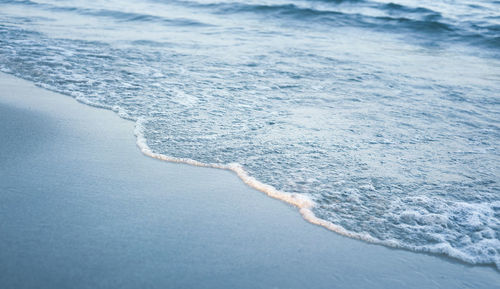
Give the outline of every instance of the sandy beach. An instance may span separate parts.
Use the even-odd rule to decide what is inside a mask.
[[[69,97],[51,92],[9,75],[0,74],[0,112],[2,145],[0,152],[0,288],[9,288],[499,288],[500,274],[493,266],[473,266],[445,257],[393,249],[347,238],[306,222],[295,208],[248,187],[232,172],[163,162],[142,155],[135,142],[133,122],[121,119],[113,112],[84,105]]]

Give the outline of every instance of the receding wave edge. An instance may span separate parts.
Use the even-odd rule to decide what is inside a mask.
[[[131,117],[118,106],[111,106],[91,101],[81,96],[77,96],[62,92],[42,83],[36,82],[34,84],[44,89],[58,93],[70,96],[80,103],[94,107],[113,111],[121,118],[127,120],[134,121],[135,125],[134,132],[136,139],[136,144],[143,154],[149,157],[164,161],[175,163],[181,163],[201,167],[221,169],[232,171],[246,184],[250,187],[262,192],[271,197],[285,202],[298,208],[300,213],[305,220],[313,224],[320,226],[344,236],[384,246],[412,251],[444,255],[468,263],[476,265],[489,265],[493,266],[500,272],[500,260],[491,260],[491,262],[485,262],[454,248],[447,243],[441,243],[433,245],[413,246],[406,244],[394,239],[380,240],[366,233],[361,233],[350,231],[341,226],[317,217],[313,211],[316,204],[311,198],[303,194],[290,193],[281,191],[270,185],[261,182],[248,174],[240,164],[236,163],[223,164],[213,163],[205,163],[191,159],[185,158],[179,158],[153,152],[147,144],[147,140],[144,135],[144,119]],[[25,78],[21,75],[5,69],[0,69],[0,71],[31,82],[32,80]]]
[[[147,140],[144,136],[143,119],[138,119],[135,123],[134,135],[136,136],[136,143],[138,147],[144,155],[160,160],[169,162],[186,164],[201,167],[213,168],[227,170],[234,172],[245,184],[252,188],[264,193],[270,197],[283,201],[298,208],[300,213],[305,220],[313,224],[320,226],[344,236],[364,241],[371,243],[399,249],[404,249],[412,251],[445,255],[471,264],[494,265],[500,272],[500,263],[487,263],[475,260],[475,258],[464,253],[454,248],[448,244],[441,243],[436,245],[424,246],[410,246],[393,239],[387,240],[381,240],[367,234],[359,233],[350,231],[341,226],[317,217],[312,210],[317,205],[311,198],[306,195],[286,192],[281,191],[270,185],[261,182],[248,174],[240,164],[236,163],[223,164],[211,163],[205,163],[187,158],[179,158],[153,152],[147,144]]]

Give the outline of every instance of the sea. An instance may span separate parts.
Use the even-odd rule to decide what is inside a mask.
[[[267,194],[296,206],[305,219],[346,236],[381,245],[443,255],[469,263],[500,267],[500,0],[251,0],[247,1],[187,0],[94,0],[0,0],[0,71],[34,82],[38,86],[70,96],[83,103],[115,111],[119,116],[134,122],[138,146],[147,155],[164,160],[232,170],[247,184]]]

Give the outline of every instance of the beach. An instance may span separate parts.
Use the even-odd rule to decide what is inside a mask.
[[[136,145],[133,122],[119,118],[114,112],[83,105],[70,97],[42,89],[31,83],[6,74],[0,74],[0,112],[2,145],[0,154],[0,287],[5,288],[498,288],[500,275],[494,266],[474,266],[447,257],[390,248],[347,238],[305,221],[295,207],[274,199],[245,185],[233,172],[161,161],[144,156]]]

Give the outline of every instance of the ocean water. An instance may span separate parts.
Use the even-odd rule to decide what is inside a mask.
[[[145,154],[162,159],[233,170],[248,184],[272,196],[296,205],[307,220],[348,236],[379,244],[412,250],[444,254],[472,264],[488,264],[500,267],[500,1],[408,0],[382,1],[330,0],[222,1],[210,0],[164,1],[0,0],[0,70],[34,82],[39,86],[69,95],[86,104],[115,110],[121,117],[135,121],[138,144]]]

